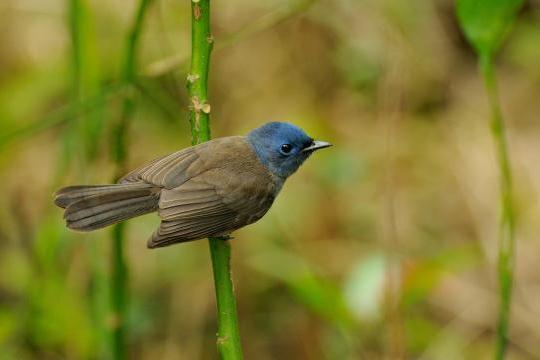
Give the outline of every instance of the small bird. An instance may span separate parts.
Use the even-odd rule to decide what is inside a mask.
[[[93,231],[141,215],[157,211],[161,219],[160,227],[153,233],[147,244],[150,249],[210,237],[227,237],[231,232],[259,220],[269,209],[285,182],[314,151],[331,146],[328,142],[314,140],[298,127],[289,123],[279,122],[269,122],[245,135],[217,138],[154,160],[124,176],[117,184],[71,186],[60,189],[55,195],[54,201],[57,206],[65,209],[64,216],[68,228],[80,231]]]

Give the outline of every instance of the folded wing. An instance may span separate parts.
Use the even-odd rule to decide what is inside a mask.
[[[158,212],[162,220],[160,227],[156,230],[147,245],[151,248],[166,246],[178,242],[183,242],[208,237],[222,236],[251,223],[261,218],[270,207],[274,199],[273,188],[267,184],[262,185],[258,184],[253,177],[247,178],[219,169],[213,169],[189,180],[179,187],[171,190],[163,190],[160,199]]]
[[[166,246],[174,243],[194,240],[208,237],[225,235],[262,217],[270,207],[278,190],[270,173],[260,162],[245,138],[240,136],[216,139],[157,159],[125,176],[120,183],[143,182],[162,187],[158,212],[162,220],[160,227],[156,230],[147,245],[151,248]]]

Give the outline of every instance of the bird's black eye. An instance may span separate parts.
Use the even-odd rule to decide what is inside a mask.
[[[280,150],[281,148],[281,152],[285,154],[289,154],[291,152],[292,148],[293,147],[289,144],[282,144]]]

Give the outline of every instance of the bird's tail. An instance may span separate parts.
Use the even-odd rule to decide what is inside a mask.
[[[81,231],[91,231],[141,215],[152,212],[157,210],[160,193],[160,188],[150,184],[142,183],[128,183],[124,184],[81,186],[71,186],[60,189],[55,195],[54,201],[57,206],[65,209],[64,217],[68,228]]]

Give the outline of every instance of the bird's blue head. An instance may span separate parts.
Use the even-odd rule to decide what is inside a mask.
[[[247,135],[247,138],[262,163],[274,174],[284,179],[293,174],[306,159],[316,150],[331,146],[330,143],[315,140],[308,136],[303,130],[296,126],[289,123],[281,122],[270,122],[252,131]]]

